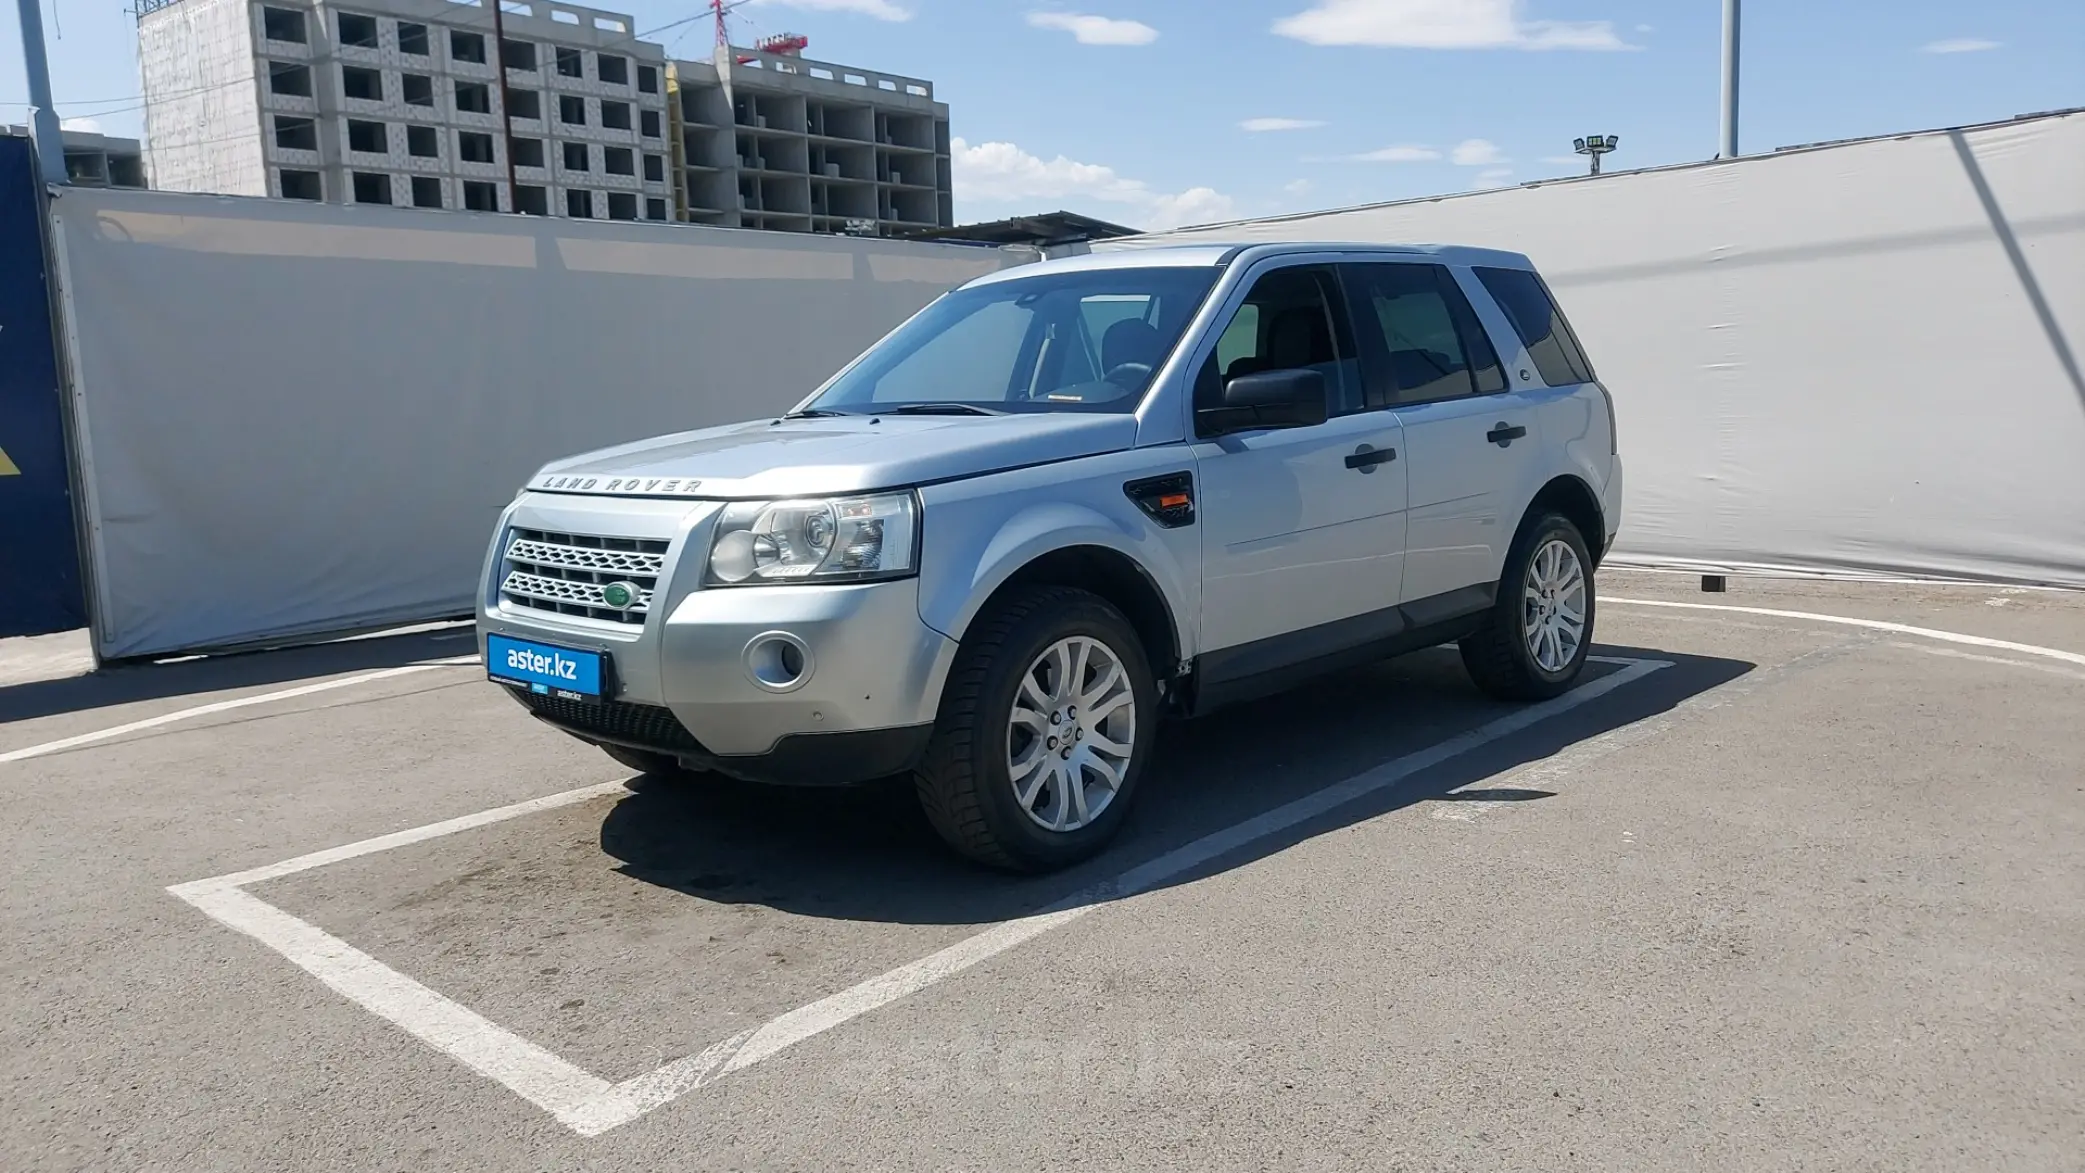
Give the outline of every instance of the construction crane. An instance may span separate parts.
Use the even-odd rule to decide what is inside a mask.
[[[781,33],[759,39],[755,44],[756,51],[763,54],[789,56],[800,56],[802,52],[809,44],[808,38],[800,34],[790,33]],[[754,58],[742,57],[740,63],[750,62]]]
[[[751,0],[709,0],[715,24],[715,41],[718,59],[722,59],[731,52],[727,18],[730,13],[743,6]],[[799,56],[809,44],[808,38],[800,34],[785,32],[761,38],[753,47],[757,53],[770,55]],[[748,64],[756,61],[756,56],[736,56],[736,64]]]

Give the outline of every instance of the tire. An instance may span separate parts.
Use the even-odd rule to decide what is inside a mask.
[[[1579,529],[1561,514],[1542,513],[1524,526],[1507,558],[1494,605],[1482,629],[1459,642],[1462,659],[1472,679],[1485,694],[1503,701],[1537,701],[1557,696],[1571,688],[1580,675],[1594,635],[1595,602],[1592,562]],[[1575,641],[1571,640],[1569,616],[1575,609],[1580,617]]]
[[[1114,606],[1091,592],[1067,587],[1043,586],[1017,590],[979,617],[962,643],[943,695],[932,739],[913,781],[928,821],[951,847],[974,862],[1010,871],[1039,872],[1063,868],[1098,853],[1120,829],[1156,740],[1157,692],[1144,650],[1131,624]],[[1094,701],[1086,714],[1067,715],[1082,699]],[[1087,672],[1077,674],[1082,648]]]

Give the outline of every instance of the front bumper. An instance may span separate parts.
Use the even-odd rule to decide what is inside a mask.
[[[717,510],[716,503],[648,502],[637,512],[626,502],[606,503],[594,516],[581,516],[590,499],[527,494],[509,509],[491,550],[478,610],[480,649],[489,633],[605,652],[613,663],[614,696],[599,704],[514,693],[538,717],[585,740],[671,755],[687,764],[757,781],[799,784],[846,784],[901,772],[915,764],[927,741],[956,644],[920,621],[917,579],[865,584],[794,585],[703,589],[700,566]],[[557,614],[504,602],[499,593],[505,535],[510,527],[667,539],[671,542],[646,621],[636,626]]]

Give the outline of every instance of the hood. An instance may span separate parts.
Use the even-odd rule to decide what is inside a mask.
[[[894,488],[1124,450],[1134,445],[1138,422],[1132,414],[1057,413],[992,416],[871,416],[760,421],[676,434],[567,458],[545,465],[528,484],[534,491],[643,496],[746,498],[845,493]]]

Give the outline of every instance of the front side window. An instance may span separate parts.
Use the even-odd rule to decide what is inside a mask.
[[[954,291],[925,309],[842,374],[811,405],[814,409],[852,413],[918,410],[950,412],[1128,412],[1134,410],[1219,274],[1211,267],[1156,267],[1059,273],[1014,278]]]
[[[1488,339],[1450,272],[1444,266],[1406,263],[1371,263],[1346,266],[1344,270],[1369,368],[1370,402],[1409,404],[1504,391],[1505,379]]]
[[[1561,387],[1592,381],[1594,375],[1570,327],[1541,279],[1532,271],[1486,267],[1473,270],[1506,315],[1547,385]]]
[[[1329,415],[1347,414],[1362,409],[1361,386],[1351,338],[1343,320],[1338,283],[1331,269],[1320,265],[1275,269],[1256,278],[1239,309],[1219,336],[1218,345],[1198,376],[1196,391],[1198,405],[1212,403],[1224,382],[1242,375],[1278,370],[1311,369],[1324,375]]]

